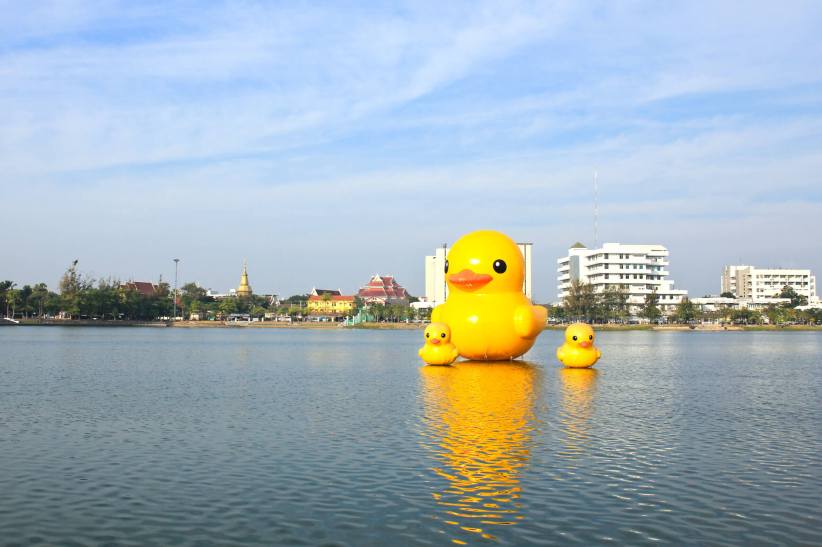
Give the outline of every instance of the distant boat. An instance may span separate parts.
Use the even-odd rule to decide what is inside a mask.
[[[9,318],[0,318],[0,326],[10,326],[19,325],[19,321]]]

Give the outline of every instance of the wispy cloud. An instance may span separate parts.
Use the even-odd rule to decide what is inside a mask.
[[[148,278],[168,269],[168,257],[182,255],[191,277],[220,290],[236,282],[236,265],[247,255],[259,289],[292,293],[320,283],[352,290],[373,272],[391,270],[416,293],[422,289],[422,255],[438,244],[478,226],[494,226],[536,243],[537,297],[554,298],[554,260],[573,240],[591,240],[591,172],[600,170],[603,239],[668,243],[675,255],[671,270],[680,285],[700,293],[714,290],[723,260],[790,262],[804,256],[807,266],[822,269],[811,235],[822,228],[819,196],[822,136],[821,9],[816,2],[746,6],[690,3],[678,7],[651,3],[413,3],[376,7],[349,3],[313,5],[78,2],[21,6],[7,2],[0,26],[0,189],[16,203],[0,216],[0,229],[21,239],[0,275],[26,281],[55,280],[66,262],[79,256],[93,271]]]

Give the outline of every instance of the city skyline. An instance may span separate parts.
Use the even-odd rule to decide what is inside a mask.
[[[141,280],[174,279],[173,257],[180,257],[179,279],[220,290],[236,286],[242,259],[248,257],[254,291],[291,294],[326,285],[356,288],[369,274],[393,274],[415,295],[424,294],[424,257],[435,247],[476,229],[498,229],[518,241],[533,241],[534,301],[554,301],[554,262],[577,240],[593,247],[593,172],[599,173],[599,242],[662,243],[670,250],[673,278],[692,295],[715,294],[723,265],[739,263],[822,270],[822,256],[814,235],[822,231],[822,75],[820,71],[822,6],[808,2],[745,6],[631,4],[460,3],[363,6],[335,3],[307,7],[258,4],[195,6],[184,3],[78,3],[9,5],[0,24],[0,160],[4,167],[0,190],[9,201],[0,218],[0,232],[8,238],[0,264],[0,278],[53,286],[73,259],[89,274]]]

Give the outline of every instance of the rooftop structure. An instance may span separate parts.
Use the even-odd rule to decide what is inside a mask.
[[[386,276],[374,275],[365,286],[358,291],[358,295],[365,303],[398,304],[408,305],[409,296],[406,290],[395,280],[393,276]]]
[[[311,293],[310,291],[310,296],[322,296],[328,294],[328,295],[337,296],[341,295],[341,290],[334,290],[322,289],[312,288]]]
[[[136,291],[142,295],[150,297],[155,295],[158,291],[158,286],[150,282],[129,281],[120,286],[128,290],[132,290]]]
[[[558,296],[561,302],[568,296],[572,281],[577,280],[584,283],[590,283],[596,293],[602,293],[609,285],[629,291],[628,304],[633,314],[644,304],[646,296],[655,292],[659,298],[658,306],[663,313],[671,313],[687,294],[687,290],[675,289],[673,281],[668,279],[668,259],[669,253],[666,247],[656,244],[633,244],[607,243],[596,249],[589,249],[580,243],[576,243],[568,250],[568,256],[558,259]]]

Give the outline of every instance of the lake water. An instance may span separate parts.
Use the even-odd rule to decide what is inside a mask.
[[[553,355],[563,333],[545,332],[525,362],[423,367],[416,356],[422,333],[413,331],[221,329],[60,328],[0,327],[0,543],[26,545],[320,545],[651,543],[704,544],[822,544],[822,332],[611,332],[598,335],[603,357],[594,370],[560,369]]]

